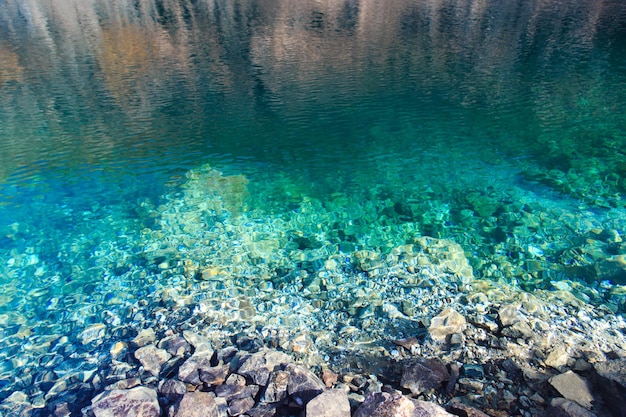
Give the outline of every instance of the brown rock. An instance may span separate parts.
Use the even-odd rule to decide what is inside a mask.
[[[428,402],[410,399],[406,397],[383,392],[383,393],[370,394],[366,397],[364,402],[358,407],[354,414],[354,417],[449,417],[453,416],[436,404]]]
[[[183,397],[177,411],[174,417],[219,417],[218,408],[213,394],[199,391],[186,393]]]
[[[287,388],[288,394],[300,405],[304,405],[313,398],[321,393],[325,390],[325,384],[312,372],[303,366],[291,364],[286,367],[285,371],[289,372],[289,376]]]
[[[436,359],[419,359],[415,361],[408,361],[405,363],[401,380],[401,386],[405,388],[410,389],[413,394],[418,395],[433,389],[437,390],[442,388],[442,384],[452,378],[441,360]]]
[[[466,325],[466,320],[462,315],[451,308],[445,308],[440,314],[432,318],[429,328],[429,334],[434,341],[441,342],[446,342],[447,336],[457,333],[462,333]]]
[[[156,391],[145,387],[137,387],[127,390],[118,390],[106,391],[92,400],[92,411],[96,417],[159,417],[161,412]]]
[[[590,409],[594,400],[594,399],[587,381],[572,371],[568,371],[562,374],[557,375],[549,379],[549,383],[565,398],[569,400],[574,401],[585,408]]]
[[[211,368],[211,358],[213,355],[213,350],[204,350],[206,351],[197,352],[185,361],[180,367],[178,371],[178,376],[181,381],[196,385],[200,385],[201,383],[199,376],[199,368]]]
[[[151,344],[140,348],[135,351],[135,357],[143,366],[145,370],[153,375],[158,376],[161,370],[161,366],[169,360],[171,356],[166,350],[160,349]]]
[[[315,397],[306,404],[306,417],[350,417],[350,404],[346,392],[339,390],[328,390]]]

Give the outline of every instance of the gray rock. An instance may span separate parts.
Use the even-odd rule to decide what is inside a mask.
[[[552,349],[548,356],[545,360],[546,365],[556,369],[559,369],[566,365],[569,359],[569,354],[564,346],[559,344]]]
[[[290,373],[285,371],[275,371],[271,373],[271,374],[265,391],[261,399],[264,402],[268,403],[272,403],[279,402],[287,398],[287,387]]]
[[[259,391],[259,385],[236,385],[224,384],[216,387],[215,390],[216,396],[224,398],[228,401],[231,401],[235,399],[250,397],[255,397]]]
[[[181,381],[196,385],[200,385],[201,383],[199,376],[199,372],[200,368],[211,368],[211,359],[213,355],[213,350],[205,350],[200,352],[196,352],[181,365],[178,371],[178,376]]]
[[[218,366],[206,368],[200,368],[199,373],[200,380],[210,386],[215,386],[223,384],[228,376],[230,372],[230,366],[227,364]]]
[[[154,342],[156,338],[155,330],[149,327],[148,329],[144,329],[140,331],[138,335],[132,341],[137,347],[141,347],[145,346]]]
[[[569,400],[574,401],[585,408],[590,409],[594,400],[588,382],[577,374],[571,371],[566,372],[555,376],[549,379],[549,383],[565,398]]]
[[[277,415],[277,410],[275,405],[269,404],[257,404],[254,408],[250,409],[247,413],[248,416],[253,417],[273,417]]]
[[[306,404],[306,417],[350,417],[350,404],[346,392],[339,390],[328,390],[315,397]]]
[[[447,411],[453,414],[458,416],[475,417],[489,417],[488,415],[481,411],[475,408],[465,404],[457,400],[456,402],[454,399],[448,403],[445,407]]]
[[[219,417],[218,408],[213,394],[199,391],[186,393],[183,397],[177,411],[174,417]]]
[[[439,390],[444,382],[450,380],[450,375],[442,361],[436,358],[434,359],[420,359],[413,361],[407,361],[404,365],[401,381],[401,386],[405,388],[410,389],[413,394],[418,395],[432,389]]]
[[[464,364],[463,367],[463,372],[465,376],[469,378],[480,379],[484,378],[484,370],[482,366],[481,365],[471,364]]]
[[[353,417],[449,417],[453,416],[436,404],[428,402],[410,399],[406,397],[383,392],[368,395],[363,403],[356,410]]]
[[[596,385],[608,408],[610,408],[614,415],[618,417],[626,417],[626,407],[621,406],[626,403],[626,358],[619,359],[611,360],[594,364],[596,374]]]
[[[161,339],[157,345],[159,349],[164,349],[173,356],[183,356],[191,352],[191,347],[190,343],[186,341],[183,337],[176,335],[175,336],[171,336]]]
[[[92,400],[92,411],[96,417],[159,417],[161,412],[156,391],[145,387],[137,387],[127,390],[118,390],[106,391]]]
[[[551,407],[553,407],[564,413],[569,417],[598,417],[593,413],[580,406],[580,405],[573,401],[568,400],[564,398],[554,398],[550,403]],[[552,412],[551,415],[555,415]]]
[[[462,333],[466,326],[466,320],[462,315],[453,309],[448,307],[443,310],[440,314],[431,319],[431,323],[428,330],[431,337],[434,341],[441,342],[446,342],[448,336],[457,333]]]
[[[174,379],[162,381],[159,384],[158,391],[159,395],[168,399],[172,402],[178,401],[187,393],[187,389],[186,385],[182,382]]]
[[[193,346],[195,350],[194,353],[209,352],[210,350],[212,357],[213,351],[210,341],[207,338],[189,330],[184,330],[183,335],[184,339]]]
[[[151,344],[140,348],[135,351],[135,357],[143,366],[145,371],[149,372],[153,375],[158,376],[160,372],[162,365],[168,361],[172,357],[165,349],[159,349]]]
[[[519,304],[508,304],[502,306],[498,311],[498,317],[503,327],[507,327],[526,319],[524,315],[521,313]]]
[[[254,399],[250,397],[246,397],[244,398],[240,398],[234,399],[229,402],[228,411],[229,416],[238,416],[247,412],[254,407],[255,403]]]
[[[300,365],[290,364],[285,369],[289,374],[287,389],[288,395],[297,403],[302,406],[325,390],[325,385],[321,379],[308,369]]]
[[[252,355],[241,365],[236,372],[251,379],[254,384],[265,386],[269,379],[270,372],[291,362],[291,357],[281,352],[272,350],[262,350]]]

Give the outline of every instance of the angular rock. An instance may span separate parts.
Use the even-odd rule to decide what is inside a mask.
[[[219,417],[218,408],[213,394],[199,391],[185,393],[174,417]]]
[[[363,403],[356,410],[353,417],[449,417],[453,416],[436,404],[418,400],[413,400],[403,396],[382,392],[368,395]]]
[[[191,347],[190,343],[186,341],[183,337],[176,335],[174,336],[170,336],[160,340],[157,346],[161,349],[165,349],[167,352],[173,356],[183,356],[186,354],[191,352]]]
[[[223,384],[228,376],[230,372],[230,366],[227,364],[208,368],[200,368],[199,373],[200,380],[206,384],[210,386],[215,386]]]
[[[594,364],[596,374],[596,385],[608,408],[610,408],[614,415],[620,417],[626,417],[626,407],[622,407],[626,402],[626,358],[619,359],[611,360]]]
[[[145,346],[154,342],[156,338],[155,330],[149,327],[148,329],[144,329],[140,331],[138,335],[132,341],[137,347],[141,347]]]
[[[554,376],[549,379],[549,383],[565,398],[569,400],[574,401],[585,408],[590,409],[594,400],[588,382],[577,374],[572,371],[568,371],[564,373]]]
[[[232,399],[229,403],[228,408],[228,414],[231,416],[238,416],[245,413],[254,407],[256,401],[251,397],[247,397],[243,398]]]
[[[350,417],[351,413],[350,405],[347,393],[340,390],[329,390],[320,394],[309,401],[306,406],[306,417]]]
[[[188,330],[184,330],[183,335],[184,339],[194,347],[194,353],[211,352],[211,357],[213,354],[213,350],[210,342],[207,338],[200,335],[194,332]]]
[[[401,381],[401,386],[405,388],[410,389],[413,394],[418,395],[433,389],[437,390],[442,388],[442,384],[451,378],[446,367],[440,359],[420,359],[413,361],[407,361],[404,366]]]
[[[127,390],[118,390],[106,391],[92,400],[92,411],[96,417],[159,417],[161,412],[156,391],[145,387],[137,387]]]
[[[597,417],[595,414],[587,410],[575,402],[568,400],[564,398],[554,398],[550,403],[550,405],[553,409],[548,409],[549,415],[559,417],[563,414],[568,417]],[[555,414],[554,409],[559,410]]]
[[[455,402],[454,398],[451,402],[446,405],[445,409],[449,412],[453,414],[458,416],[475,417],[489,417],[488,415],[481,411],[473,407],[467,405],[457,400]]]
[[[196,352],[181,365],[178,371],[178,376],[181,381],[196,385],[200,385],[201,383],[199,376],[199,372],[200,368],[211,368],[211,359],[213,355],[213,351],[209,349],[200,352]]]
[[[285,371],[275,371],[271,373],[266,389],[261,398],[262,401],[266,403],[274,403],[279,402],[287,398],[287,389],[290,373]]]
[[[247,415],[251,417],[273,417],[277,415],[277,409],[275,405],[271,404],[264,404],[260,403],[262,404],[258,404],[247,412]]]
[[[545,364],[553,368],[558,369],[566,365],[569,358],[569,354],[566,349],[563,345],[556,345],[545,360]]]
[[[146,371],[151,373],[155,376],[159,375],[162,365],[168,361],[172,357],[166,350],[160,349],[151,344],[140,348],[135,351],[135,358],[140,361]]]
[[[224,398],[228,401],[231,401],[235,399],[250,397],[256,397],[259,390],[259,385],[236,385],[224,384],[216,387],[215,390],[216,396]]]
[[[291,357],[281,352],[272,350],[262,350],[250,356],[239,368],[237,372],[251,379],[254,384],[265,386],[267,383],[271,372],[278,368],[283,366],[291,362]]]
[[[158,393],[163,397],[168,398],[172,402],[178,401],[187,393],[187,389],[186,385],[182,382],[174,379],[169,380],[161,381],[158,388]]]
[[[448,307],[443,310],[440,314],[432,318],[429,328],[429,334],[434,341],[441,342],[446,342],[447,336],[457,333],[462,333],[466,325],[466,321],[464,317],[453,309]]]
[[[514,324],[526,319],[524,315],[520,311],[520,304],[506,304],[501,307],[498,311],[498,317],[503,327],[511,326]]]
[[[312,372],[306,368],[300,365],[290,364],[285,369],[289,374],[287,389],[288,395],[301,406],[305,404],[313,398],[321,393],[325,390],[325,384]]]

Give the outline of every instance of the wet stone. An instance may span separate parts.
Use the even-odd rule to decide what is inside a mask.
[[[432,339],[438,342],[446,342],[449,335],[457,333],[462,333],[466,325],[466,321],[464,317],[453,309],[448,307],[447,307],[438,315],[432,318],[429,328],[429,333]]]
[[[256,397],[256,396],[260,389],[258,385],[237,385],[223,384],[215,387],[215,393],[218,397],[222,397],[229,401],[236,399],[244,398],[249,397]]]
[[[431,390],[439,390],[446,381],[450,380],[450,375],[445,365],[438,359],[420,359],[412,361],[407,361],[404,366],[401,381],[401,386],[405,388],[410,389],[413,394],[418,395]]]
[[[158,392],[160,396],[168,398],[171,402],[175,402],[180,400],[187,392],[187,388],[184,382],[173,379],[162,381],[159,383]]]
[[[213,355],[213,350],[205,350],[200,352],[197,352],[185,361],[180,367],[178,371],[178,377],[181,381],[196,385],[200,385],[201,383],[199,376],[199,372],[200,368],[211,368],[211,359]]]
[[[287,398],[287,387],[290,374],[285,371],[274,371],[270,376],[268,384],[264,393],[263,392],[262,400],[263,402],[270,403],[279,402]]]
[[[325,390],[325,384],[310,370],[300,365],[289,364],[285,369],[289,374],[287,389],[289,396],[301,406],[305,404],[310,400]]]
[[[463,372],[465,376],[469,378],[480,379],[484,378],[484,371],[482,366],[481,365],[471,364],[466,364],[464,365],[463,366]]]
[[[159,349],[153,345],[147,345],[140,348],[135,351],[135,358],[140,361],[146,371],[156,376],[160,373],[162,365],[166,363],[172,356],[164,349]]]
[[[92,400],[92,411],[96,417],[159,417],[161,412],[157,397],[156,391],[145,387],[137,387],[127,390],[118,390],[106,391]]]
[[[230,366],[227,364],[218,366],[206,368],[200,368],[199,373],[199,377],[201,381],[210,386],[214,386],[223,384],[228,376],[230,372]]]
[[[156,335],[154,329],[148,328],[149,329],[144,329],[140,331],[138,335],[134,338],[132,342],[138,347],[142,347],[152,343],[156,340]]]
[[[165,349],[170,355],[175,356],[185,356],[186,354],[191,352],[191,345],[181,336],[176,335],[164,338],[160,340],[157,346],[161,349]]]
[[[237,371],[238,373],[251,379],[254,384],[266,386],[271,372],[277,368],[285,365],[291,362],[291,357],[281,352],[272,350],[263,350],[253,354],[241,365]]]

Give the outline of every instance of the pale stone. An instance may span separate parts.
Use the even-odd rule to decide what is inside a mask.
[[[148,329],[144,329],[140,331],[138,335],[133,339],[133,342],[136,346],[141,347],[145,346],[154,342],[156,338],[155,330],[149,327]]]
[[[148,345],[138,349],[135,353],[135,358],[139,360],[143,366],[146,371],[152,373],[153,375],[158,376],[162,366],[165,363],[172,357],[166,350],[157,348],[153,345]]]
[[[546,365],[556,369],[560,368],[566,365],[570,356],[563,345],[557,345],[549,354],[545,361]]]
[[[306,404],[306,417],[350,417],[350,405],[347,393],[340,390],[328,390],[315,397]]]
[[[96,417],[159,417],[161,412],[156,391],[145,387],[138,387],[127,390],[118,390],[106,391],[92,400],[92,411]]]
[[[448,335],[458,333],[462,333],[466,325],[466,321],[464,317],[453,309],[448,307],[443,310],[440,314],[432,318],[429,330],[430,335],[433,340],[440,342],[445,342]]]
[[[565,398],[569,400],[574,401],[585,408],[590,409],[594,400],[594,399],[587,381],[572,371],[568,371],[562,374],[557,375],[549,379],[549,383]]]
[[[206,392],[197,391],[184,394],[175,417],[219,417],[218,409],[214,394]]]

